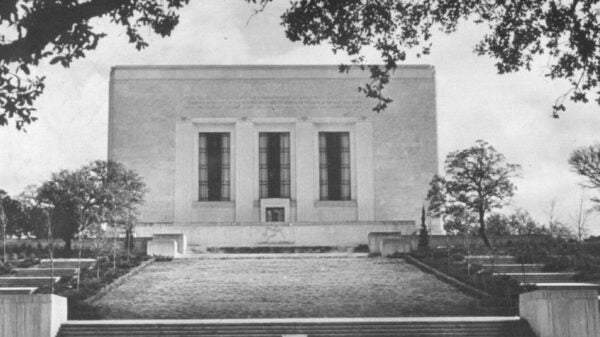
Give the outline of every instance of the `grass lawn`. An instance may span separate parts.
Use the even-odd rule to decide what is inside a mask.
[[[99,304],[104,317],[116,319],[137,318],[249,318],[274,317],[362,317],[491,315],[498,314],[480,306],[478,300],[466,294],[407,263],[402,259],[369,258],[363,257],[331,258],[306,257],[299,259],[282,258],[260,259],[249,258],[239,259],[186,259],[169,262],[156,262],[101,299]]]

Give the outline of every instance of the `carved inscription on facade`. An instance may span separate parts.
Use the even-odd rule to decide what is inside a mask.
[[[316,108],[328,108],[332,107],[345,108],[354,107],[365,104],[366,100],[354,98],[344,98],[313,96],[255,96],[239,98],[219,98],[203,96],[195,96],[191,95],[184,97],[185,107],[188,110],[211,109],[260,109],[278,107],[278,108],[289,107]]]

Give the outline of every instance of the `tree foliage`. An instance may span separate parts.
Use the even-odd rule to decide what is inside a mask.
[[[582,185],[588,188],[596,189],[600,189],[600,143],[576,149],[571,153],[568,163],[573,171],[587,178],[587,183]],[[600,202],[597,198],[593,200]]]
[[[39,188],[38,199],[42,202],[53,206],[52,223],[54,236],[62,238],[70,250],[70,242],[76,234],[97,233],[99,224],[106,223],[113,226],[119,223],[128,223],[134,220],[132,215],[136,214],[136,207],[142,203],[147,188],[137,173],[126,168],[120,163],[109,161],[95,161],[75,171],[64,170],[52,176],[52,179],[46,182]]]
[[[6,233],[8,237],[22,238],[26,237],[45,238],[47,234],[45,227],[45,215],[42,208],[38,205],[30,200],[20,197],[14,198],[10,196],[4,191],[0,189],[0,205],[4,211],[6,223]]]
[[[595,99],[600,105],[600,93],[597,89],[600,78],[600,0],[578,1],[485,1],[463,0],[452,1],[434,0],[418,1],[366,0],[292,0],[290,8],[282,15],[282,23],[290,40],[312,45],[328,43],[335,52],[344,52],[351,56],[353,64],[363,64],[365,60],[365,49],[373,48],[380,54],[383,66],[369,65],[372,82],[364,85],[361,89],[367,96],[376,98],[378,102],[373,110],[382,111],[390,101],[382,90],[389,81],[389,76],[407,56],[409,51],[418,57],[431,53],[432,47],[431,36],[438,31],[447,34],[454,33],[461,23],[469,21],[484,26],[486,33],[474,48],[477,55],[486,55],[496,60],[495,67],[499,74],[531,69],[534,57],[545,54],[548,58],[546,76],[552,79],[566,79],[572,88],[553,104],[553,117],[566,109],[563,103],[566,97],[576,102],[587,102],[590,94],[595,95]],[[250,2],[266,4],[272,0],[246,0]]]
[[[329,44],[334,52],[343,52],[351,56],[351,63],[370,70],[371,80],[358,89],[376,101],[373,111],[383,111],[392,100],[383,92],[390,79],[390,74],[412,53],[418,57],[432,53],[431,38],[435,32],[454,33],[462,22],[472,22],[484,26],[486,33],[475,47],[475,53],[493,58],[497,72],[501,74],[530,69],[536,56],[545,54],[548,58],[546,76],[552,79],[566,79],[572,87],[553,104],[553,116],[558,117],[560,112],[565,110],[564,102],[567,97],[576,102],[587,102],[591,94],[600,105],[600,93],[597,89],[600,78],[600,0],[578,1],[509,1],[505,2],[464,0],[451,1],[433,0],[420,1],[401,0],[292,0],[281,18],[287,38],[308,45]],[[123,26],[130,42],[139,50],[148,45],[140,32],[146,28],[163,37],[169,35],[178,23],[178,11],[190,0],[1,0],[0,5],[0,127],[13,119],[18,130],[35,120],[33,103],[44,90],[44,78],[32,74],[30,69],[44,60],[67,67],[76,59],[95,49],[105,35],[93,22],[94,18],[108,17],[113,24]],[[365,52],[374,48],[382,58],[382,65],[365,65]],[[264,7],[273,0],[244,0]],[[341,65],[340,71],[348,71],[351,65]]]
[[[513,196],[516,186],[512,183],[511,179],[517,176],[520,166],[506,162],[504,156],[483,140],[478,140],[473,147],[449,153],[445,162],[445,176],[434,176],[431,182],[427,197],[430,213],[435,216],[440,216],[444,222],[453,225],[457,231],[465,230],[461,227],[468,227],[475,223],[479,225],[479,234],[486,245],[491,246],[486,234],[486,217],[492,210],[502,208],[509,198]]]
[[[76,59],[84,57],[86,53],[96,48],[100,39],[107,35],[91,22],[95,18],[108,17],[112,23],[124,27],[130,42],[139,50],[144,48],[148,45],[140,33],[146,27],[162,37],[169,35],[178,22],[177,10],[187,4],[190,0],[1,0],[0,5],[0,126],[7,125],[10,119],[14,119],[16,128],[20,129],[35,120],[33,103],[44,90],[44,77],[34,76],[29,68],[37,66],[44,60],[67,67]]]

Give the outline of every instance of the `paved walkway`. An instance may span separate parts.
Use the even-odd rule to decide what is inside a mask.
[[[121,319],[150,318],[176,318],[180,319],[201,318],[267,318],[290,317],[382,317],[405,316],[449,316],[494,314],[478,307],[477,300],[440,281],[433,276],[424,273],[400,259],[368,258],[348,255],[328,258],[309,257],[301,258],[185,259],[153,264],[101,299],[98,303],[106,313],[106,318]]]

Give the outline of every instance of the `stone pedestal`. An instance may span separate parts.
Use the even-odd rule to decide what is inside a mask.
[[[177,252],[180,254],[185,254],[187,247],[187,240],[185,235],[180,233],[156,233],[158,234],[154,234],[153,239],[156,240],[173,240],[177,241]]]
[[[389,237],[381,240],[380,247],[379,249],[382,256],[387,257],[396,255],[401,254],[405,254],[417,249],[418,247],[418,242],[415,238],[411,237]]]
[[[600,319],[598,299],[598,290],[599,285],[593,284],[564,283],[560,284],[550,284],[540,285],[537,290],[520,295],[519,302],[520,316],[527,320],[538,337],[595,337],[600,336]]]
[[[56,295],[48,294],[37,294],[33,295],[23,294],[15,294],[13,295],[4,295],[0,296],[0,336],[39,337],[55,337],[61,325],[61,324],[67,321],[67,299]]]
[[[380,248],[382,240],[386,238],[397,238],[401,236],[401,232],[372,232],[368,234],[368,245],[370,254],[381,254]]]
[[[152,256],[160,256],[171,257],[175,258],[177,256],[178,246],[176,240],[156,239],[151,240],[153,241],[148,242],[147,251],[147,255]]]

